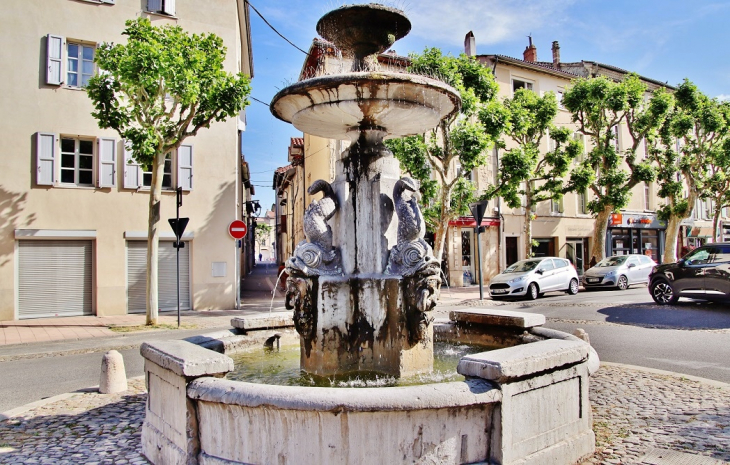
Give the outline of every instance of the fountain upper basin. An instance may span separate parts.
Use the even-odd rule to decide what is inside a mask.
[[[440,81],[423,76],[393,72],[359,72],[339,75],[322,76],[298,82],[280,91],[272,100],[271,109],[273,116],[290,123],[303,132],[325,138],[356,140],[361,129],[380,129],[386,132],[386,138],[390,138],[423,133],[437,126],[441,120],[459,110],[461,101],[457,90]]]

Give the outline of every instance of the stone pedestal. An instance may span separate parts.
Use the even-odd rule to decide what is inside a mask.
[[[374,371],[400,377],[433,370],[433,331],[431,325],[422,341],[411,344],[409,340],[409,326],[399,277],[366,278],[320,277],[317,286],[312,290],[317,300],[312,302],[316,319],[311,338],[301,337],[301,365],[307,372],[324,376],[355,371]]]

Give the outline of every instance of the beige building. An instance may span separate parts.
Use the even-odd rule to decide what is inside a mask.
[[[276,240],[276,215],[274,211],[267,210],[263,216],[256,218],[256,224],[263,224],[269,226],[271,229],[265,238],[260,239],[256,236],[255,253],[257,262],[275,262],[276,260],[275,246]]]
[[[0,94],[0,112],[5,116],[0,131],[3,143],[0,161],[0,320],[69,315],[113,315],[145,311],[145,256],[150,174],[132,161],[115,131],[99,129],[91,113],[93,105],[82,87],[96,71],[93,60],[96,47],[103,42],[123,42],[124,22],[141,16],[149,18],[154,25],[173,24],[193,33],[212,32],[220,36],[228,49],[225,65],[226,71],[252,74],[248,5],[242,0],[208,0],[204,6],[192,0],[4,0],[0,34],[7,46],[3,48],[4,75],[7,91]],[[160,310],[177,309],[176,256],[171,228],[164,223],[176,214],[176,187],[183,188],[180,216],[191,218],[184,235],[185,247],[180,249],[181,307],[189,309],[222,309],[236,306],[240,255],[235,241],[228,234],[228,224],[241,216],[241,205],[248,195],[242,185],[240,135],[245,126],[245,115],[213,125],[185,142],[166,164],[161,212],[160,279]]]

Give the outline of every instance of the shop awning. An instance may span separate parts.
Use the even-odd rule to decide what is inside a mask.
[[[471,216],[461,217],[457,219],[449,221],[449,226],[469,227],[473,228],[477,226],[475,218]],[[500,222],[499,218],[483,218],[480,226],[499,226]]]
[[[712,231],[712,227],[693,227],[689,233],[689,237],[712,237],[713,235]]]

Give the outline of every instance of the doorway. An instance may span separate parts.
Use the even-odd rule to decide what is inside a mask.
[[[518,237],[506,237],[505,242],[506,266],[510,266],[518,261]]]
[[[566,242],[566,257],[574,266],[579,276],[583,275],[586,264],[584,250],[585,252],[584,240],[581,238],[573,239],[569,238]]]

